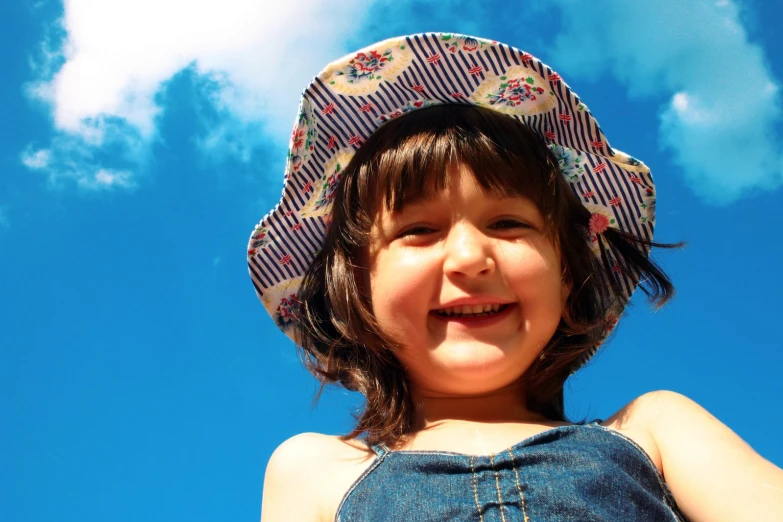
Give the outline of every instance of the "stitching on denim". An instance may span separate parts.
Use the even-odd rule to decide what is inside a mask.
[[[500,488],[499,479],[499,473],[495,467],[494,460],[495,455],[491,453],[490,458],[490,463],[492,467],[494,473],[496,489],[498,498],[498,501],[501,517],[502,522],[506,522],[503,506],[503,502]]]
[[[673,495],[665,481],[663,476],[649,455],[637,442],[616,430],[607,427],[599,424],[590,424],[585,426],[598,428],[629,443],[635,450],[641,454],[652,470],[662,491],[667,508],[676,519],[681,522],[686,522],[687,520],[680,516],[680,514],[673,507],[677,505]]]
[[[515,462],[513,453],[510,449],[507,450],[511,460],[512,468],[515,474],[516,485],[520,497],[520,501],[524,519],[524,522],[529,522],[529,518],[526,509],[526,503],[524,495],[522,490],[518,471]]]
[[[483,516],[481,508],[478,497],[477,482],[477,477],[474,466],[474,456],[470,456],[470,461],[471,469],[473,477],[473,487],[474,497],[479,516],[479,521],[483,522]]]
[[[373,463],[368,468],[352,485],[344,495],[335,513],[335,522],[341,522],[341,512],[347,500],[352,493],[367,476],[376,469],[387,456],[392,453],[388,452],[382,455],[378,455]]]

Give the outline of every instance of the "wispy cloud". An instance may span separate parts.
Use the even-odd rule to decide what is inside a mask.
[[[30,170],[46,175],[50,186],[59,188],[68,183],[90,190],[129,189],[136,187],[132,172],[148,161],[149,151],[149,144],[134,127],[118,118],[102,118],[81,132],[57,131],[48,146],[40,147],[30,144],[20,154],[20,162]]]
[[[359,26],[368,4],[358,1],[261,2],[254,0],[64,0],[64,17],[52,26],[33,66],[37,79],[26,86],[28,97],[50,106],[55,136],[49,146],[31,147],[21,155],[25,166],[47,173],[53,182],[72,180],[82,187],[133,187],[133,174],[147,156],[149,144],[156,138],[156,123],[164,107],[159,106],[155,96],[168,79],[189,66],[201,81],[209,85],[209,101],[224,118],[195,140],[203,149],[235,147],[239,160],[250,161],[253,142],[262,139],[265,129],[271,138],[285,144],[300,90],[321,66],[345,52],[342,46],[351,28]],[[108,143],[130,154],[122,162],[101,153]]]
[[[34,150],[29,145],[28,148],[22,153],[21,158],[22,163],[28,168],[32,170],[41,170],[45,169],[49,166],[51,153],[50,149],[44,149]]]
[[[668,101],[661,109],[659,134],[661,146],[670,152],[675,163],[680,166],[693,189],[706,200],[719,204],[728,203],[754,191],[779,187],[783,182],[783,151],[774,127],[782,118],[780,87],[767,66],[763,48],[749,41],[737,2],[728,0],[663,0],[655,2],[629,2],[625,0],[605,0],[597,4],[589,0],[553,0],[562,10],[562,31],[556,38],[554,61],[568,73],[598,78],[609,73],[627,84],[632,96],[667,95]]]
[[[107,169],[99,169],[92,178],[84,178],[79,180],[80,185],[92,189],[105,189],[117,187],[126,188],[126,189],[135,187],[135,183],[131,178],[131,172],[127,171],[115,171]]]

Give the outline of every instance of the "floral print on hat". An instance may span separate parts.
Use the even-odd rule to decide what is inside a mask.
[[[519,66],[508,68],[504,74],[500,75],[487,74],[487,78],[479,85],[470,98],[475,104],[495,109],[500,112],[511,115],[529,115],[546,112],[555,108],[556,101],[549,83],[535,71]]]
[[[383,82],[394,82],[398,76],[411,62],[411,52],[406,45],[388,46],[383,43],[357,52],[335,63],[322,74],[322,80],[329,85],[336,93],[355,96],[372,94]]]

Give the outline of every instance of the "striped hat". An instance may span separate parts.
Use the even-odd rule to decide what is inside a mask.
[[[529,126],[545,139],[573,191],[592,214],[589,229],[594,245],[596,236],[611,226],[651,241],[654,227],[655,193],[649,169],[638,160],[611,147],[589,109],[557,73],[530,54],[499,42],[450,33],[428,33],[384,40],[331,63],[304,90],[291,137],[282,199],[252,232],[247,252],[250,275],[257,294],[280,329],[293,339],[298,310],[297,294],[304,274],[322,245],[339,175],[365,140],[382,124],[408,112],[439,104],[469,104],[496,110]],[[606,318],[607,335],[639,282],[633,273],[625,273],[610,255],[611,268],[624,293]]]

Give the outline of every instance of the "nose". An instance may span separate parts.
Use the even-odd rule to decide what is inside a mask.
[[[457,224],[450,231],[444,246],[445,251],[444,270],[448,275],[459,275],[473,277],[491,275],[496,270],[495,261],[492,251],[490,238],[470,224]]]

